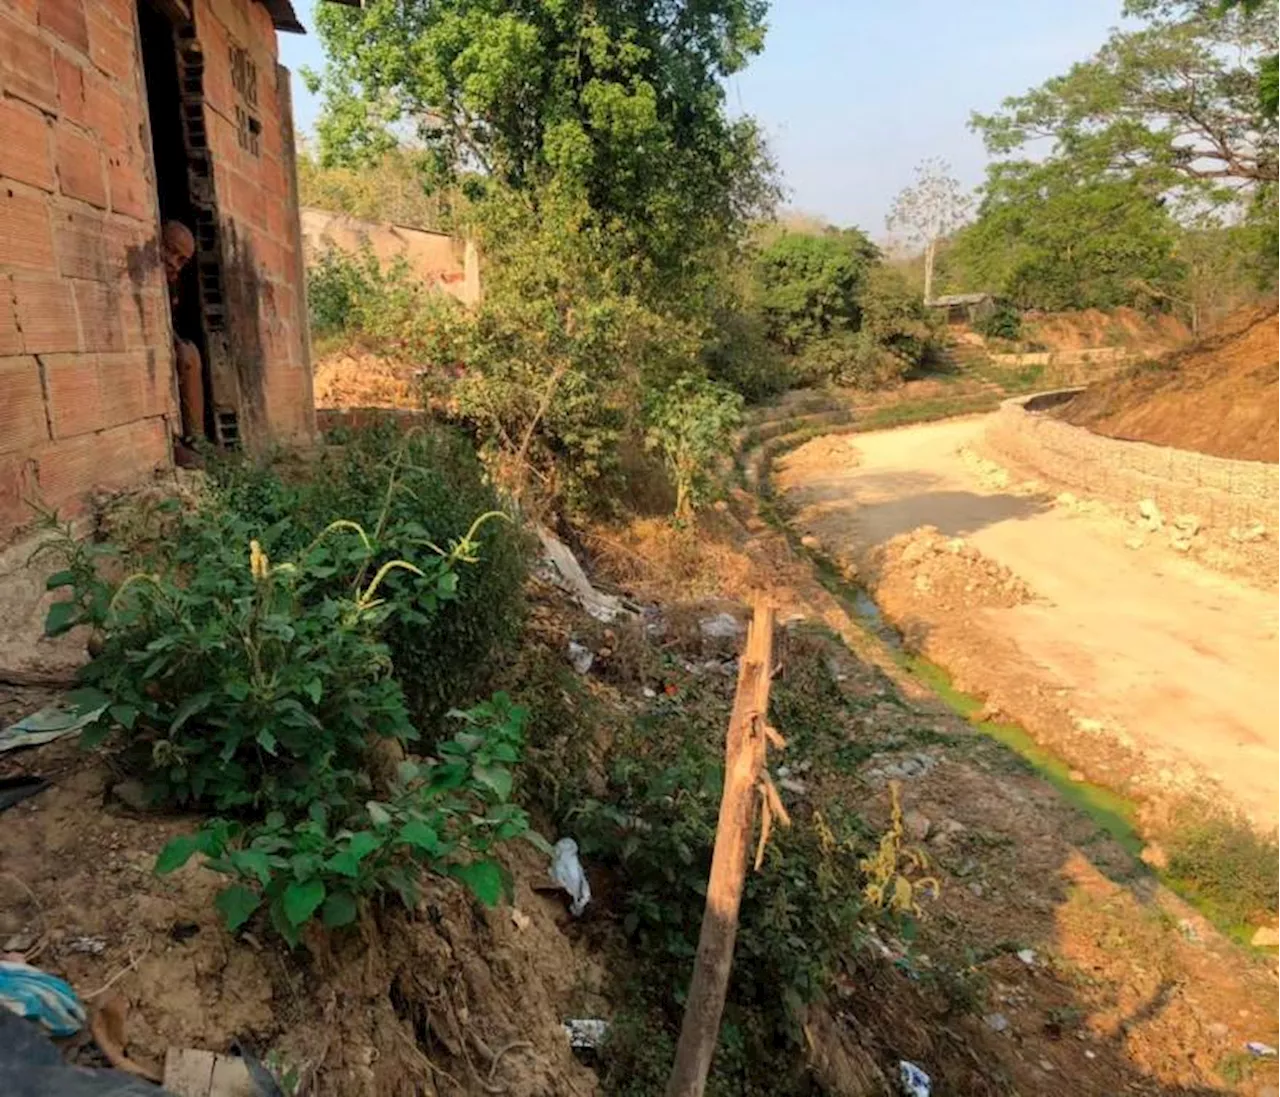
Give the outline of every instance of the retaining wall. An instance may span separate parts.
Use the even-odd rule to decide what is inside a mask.
[[[1085,492],[1125,506],[1152,499],[1166,516],[1190,513],[1215,530],[1245,529],[1261,523],[1273,536],[1280,525],[1280,467],[1267,463],[1230,460],[1184,450],[1104,437],[1033,410],[1053,405],[1056,393],[1006,400],[988,426],[984,440],[997,457],[1004,456],[1055,485]]]

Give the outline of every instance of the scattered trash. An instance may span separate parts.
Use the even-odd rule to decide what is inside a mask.
[[[1036,954],[1034,950],[1029,948],[1020,950],[1016,954],[1018,959],[1024,964],[1030,966],[1034,966],[1036,962]]]
[[[657,694],[656,691],[647,686],[642,689],[643,696],[649,699],[656,698]]]
[[[709,617],[701,619],[699,623],[699,628],[703,637],[710,639],[734,639],[741,635],[744,630],[742,625],[733,615],[726,612],[722,612]]]
[[[1275,926],[1264,926],[1257,929],[1251,939],[1251,946],[1259,948],[1275,948],[1280,946],[1280,933]]]
[[[65,1063],[60,1050],[40,1025],[0,1009],[0,1092],[15,1095],[65,1095],[108,1094],[112,1097],[175,1097],[168,1091],[159,1089],[148,1081],[136,1080],[113,1070],[101,1070]]]
[[[86,1013],[74,990],[65,981],[19,961],[0,961],[0,1004],[19,1016],[37,1022],[55,1037],[69,1036],[81,1030],[86,1020]]]
[[[1085,1057],[1091,1060],[1096,1059],[1096,1053],[1090,1050],[1086,1049],[1084,1052]]]
[[[551,565],[552,573],[549,577],[552,582],[575,597],[579,603],[592,617],[604,623],[611,623],[625,610],[621,599],[597,590],[590,582],[571,550],[543,527],[538,527],[537,533],[547,560]]]
[[[550,875],[572,898],[570,913],[575,917],[580,916],[591,899],[590,887],[579,859],[577,842],[570,838],[561,838],[553,848],[553,857],[550,869]]]
[[[583,645],[571,640],[568,644],[568,659],[574,670],[581,675],[587,674],[593,665],[595,656],[590,650]]]
[[[106,940],[100,937],[79,936],[69,939],[64,946],[70,951],[83,954],[100,955],[104,952],[107,946]]]
[[[607,1021],[600,1019],[571,1019],[563,1022],[563,1027],[568,1037],[571,1048],[583,1050],[594,1050],[599,1048],[607,1037],[609,1026]]]
[[[1008,1030],[1009,1026],[1009,1022],[1006,1016],[1000,1013],[994,1013],[984,1017],[984,1022],[993,1032],[1002,1033]]]
[[[77,703],[74,693],[28,715],[0,732],[0,752],[48,743],[81,730],[98,718],[106,708],[105,704],[89,707]]]
[[[1269,1058],[1277,1056],[1277,1049],[1267,1044],[1256,1041],[1250,1041],[1245,1044],[1246,1050],[1253,1056],[1261,1058]]]
[[[902,1090],[909,1097],[931,1097],[931,1079],[920,1067],[913,1063],[904,1060],[899,1062],[899,1078]]]
[[[0,813],[39,793],[49,786],[50,782],[46,779],[35,775],[20,775],[0,778]]]
[[[513,923],[518,930],[526,930],[531,924],[531,918],[525,913],[514,906],[511,910],[511,918]]]
[[[272,1088],[263,1089],[251,1071],[249,1063],[242,1057],[215,1053],[200,1049],[169,1048],[165,1057],[163,1087],[177,1097],[273,1097],[281,1091],[273,1082]]]

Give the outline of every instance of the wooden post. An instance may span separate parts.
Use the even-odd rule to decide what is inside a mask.
[[[725,777],[700,937],[673,1069],[666,1090],[666,1097],[701,1097],[716,1045],[732,964],[740,904],[746,873],[753,829],[754,811],[765,761],[767,709],[772,669],[772,649],[775,609],[761,599],[756,603],[740,666],[732,714],[726,738]]]

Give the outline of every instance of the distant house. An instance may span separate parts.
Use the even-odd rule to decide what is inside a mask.
[[[33,499],[72,515],[94,491],[133,485],[171,468],[178,410],[174,379],[174,328],[159,245],[161,223],[176,219],[193,230],[196,250],[180,294],[180,324],[202,356],[207,413],[204,434],[216,445],[258,445],[315,434],[288,70],[278,64],[276,33],[302,31],[287,0],[31,0],[0,3],[0,542],[30,519]]]
[[[943,295],[924,302],[928,308],[946,312],[947,324],[973,323],[992,313],[995,307],[994,297],[990,293],[979,292],[973,293]]]

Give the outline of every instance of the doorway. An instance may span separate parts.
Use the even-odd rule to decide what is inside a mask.
[[[197,105],[202,108],[199,94],[200,72],[195,73],[196,88],[185,87],[179,52],[179,38],[194,39],[189,16],[183,16],[183,5],[172,0],[136,0],[161,225],[174,220],[187,227],[195,241],[195,254],[179,275],[177,285],[170,288],[171,317],[175,338],[194,344],[200,356],[204,414],[202,430],[204,440],[216,439],[207,321],[203,307],[202,272],[212,267],[216,274],[219,261],[216,238],[201,232],[202,222],[209,222],[192,194],[192,160],[183,111],[194,90]]]

